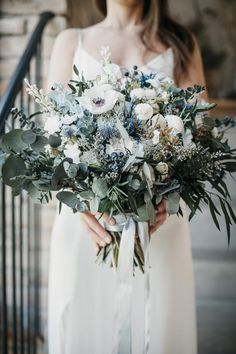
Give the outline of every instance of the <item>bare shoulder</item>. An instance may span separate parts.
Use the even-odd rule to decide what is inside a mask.
[[[67,48],[68,50],[72,50],[75,48],[77,41],[78,37],[78,33],[77,29],[73,28],[69,28],[60,32],[57,36],[55,40],[54,46],[60,48]]]

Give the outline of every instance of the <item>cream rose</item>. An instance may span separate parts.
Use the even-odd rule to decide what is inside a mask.
[[[175,115],[166,115],[165,118],[167,122],[169,128],[171,128],[174,134],[178,134],[183,133],[184,129],[184,125],[182,120],[179,116]]]
[[[137,116],[140,120],[147,120],[151,118],[153,114],[153,109],[150,104],[144,103],[139,103],[135,108],[135,112]]]

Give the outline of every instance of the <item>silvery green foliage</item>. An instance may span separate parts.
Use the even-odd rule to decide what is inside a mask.
[[[135,66],[129,72],[110,62],[110,56],[107,50],[103,49],[103,73],[94,80],[86,81],[76,68],[74,68],[79,80],[71,80],[67,88],[57,82],[47,95],[35,86],[28,83],[28,92],[40,106],[40,111],[28,116],[16,109],[12,110],[13,119],[19,120],[21,126],[8,132],[2,137],[0,159],[3,181],[11,187],[15,196],[25,189],[33,199],[39,202],[49,202],[53,191],[57,191],[58,200],[76,211],[83,212],[89,209],[94,215],[97,211],[116,214],[121,213],[132,213],[135,220],[148,221],[155,224],[155,206],[165,198],[168,214],[182,214],[179,200],[183,199],[190,209],[190,220],[197,210],[201,211],[201,204],[208,204],[214,223],[219,228],[218,216],[224,215],[228,232],[228,241],[230,236],[230,226],[236,219],[229,202],[230,198],[224,179],[225,175],[236,171],[236,155],[224,138],[224,131],[235,125],[235,121],[230,119],[216,120],[208,118],[207,112],[215,106],[201,100],[202,87],[195,85],[184,90],[176,87],[170,78],[159,79],[154,73],[147,74],[141,71]],[[43,114],[45,121],[44,127],[40,127],[35,124],[33,117],[38,114]],[[211,190],[206,189],[206,182],[212,186]],[[216,200],[220,200],[220,210],[216,205]]]

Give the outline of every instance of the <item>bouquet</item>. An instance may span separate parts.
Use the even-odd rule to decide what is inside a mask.
[[[12,111],[13,118],[19,121],[18,128],[10,130],[1,138],[1,147],[3,154],[2,178],[4,183],[12,187],[13,194],[17,195],[24,189],[36,201],[43,203],[51,200],[53,191],[57,191],[56,195],[61,207],[64,203],[76,212],[107,213],[112,217],[119,218],[120,229],[113,230],[106,225],[112,236],[112,243],[99,250],[97,257],[103,261],[107,260],[112,255],[111,265],[117,266],[123,226],[129,217],[136,223],[146,222],[150,225],[155,223],[156,217],[155,207],[164,199],[168,213],[182,215],[180,200],[182,199],[190,209],[189,220],[201,209],[202,204],[207,204],[217,228],[219,229],[218,215],[224,214],[228,235],[228,243],[230,239],[230,227],[236,218],[229,202],[230,196],[224,180],[225,175],[236,171],[236,154],[224,138],[224,131],[236,124],[232,119],[216,120],[209,118],[208,113],[214,106],[198,98],[205,88],[196,85],[185,89],[178,88],[170,78],[166,77],[159,78],[156,74],[143,72],[136,66],[128,71],[111,62],[109,50],[103,47],[102,62],[102,73],[93,80],[85,80],[84,76],[74,67],[77,80],[71,80],[67,88],[57,82],[48,94],[27,82],[28,92],[40,106],[40,111],[28,116],[15,108]],[[140,239],[136,238],[134,243],[133,266],[138,266],[144,272],[144,254]],[[43,114],[44,124],[36,124],[35,117]]]

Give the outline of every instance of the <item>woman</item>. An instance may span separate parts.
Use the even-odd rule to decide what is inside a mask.
[[[112,54],[112,61],[127,68],[131,68],[135,64],[144,71],[151,71],[161,75],[173,77],[179,86],[186,87],[195,84],[205,85],[200,53],[196,42],[191,34],[169,17],[167,0],[96,0],[97,4],[105,17],[102,22],[82,30],[70,29],[63,31],[56,40],[51,59],[49,78],[49,87],[55,82],[67,83],[73,76],[72,69],[74,63],[87,79],[92,79],[101,71],[100,58],[100,46],[109,46]],[[74,214],[67,208],[63,207],[62,213],[56,217],[52,234],[49,288],[49,354],[111,354],[113,346],[114,318],[115,278],[112,269],[106,266],[99,266],[94,263],[95,251],[111,241],[109,234],[104,230],[95,217],[88,212],[80,215]],[[150,354],[196,354],[196,326],[194,288],[189,230],[185,212],[183,219],[171,215],[164,224],[166,214],[163,203],[158,206],[156,223],[151,230],[152,235],[150,248],[151,306],[150,326],[151,330]],[[133,354],[142,353],[144,331],[143,324],[143,275],[137,271],[134,280],[132,323]]]

